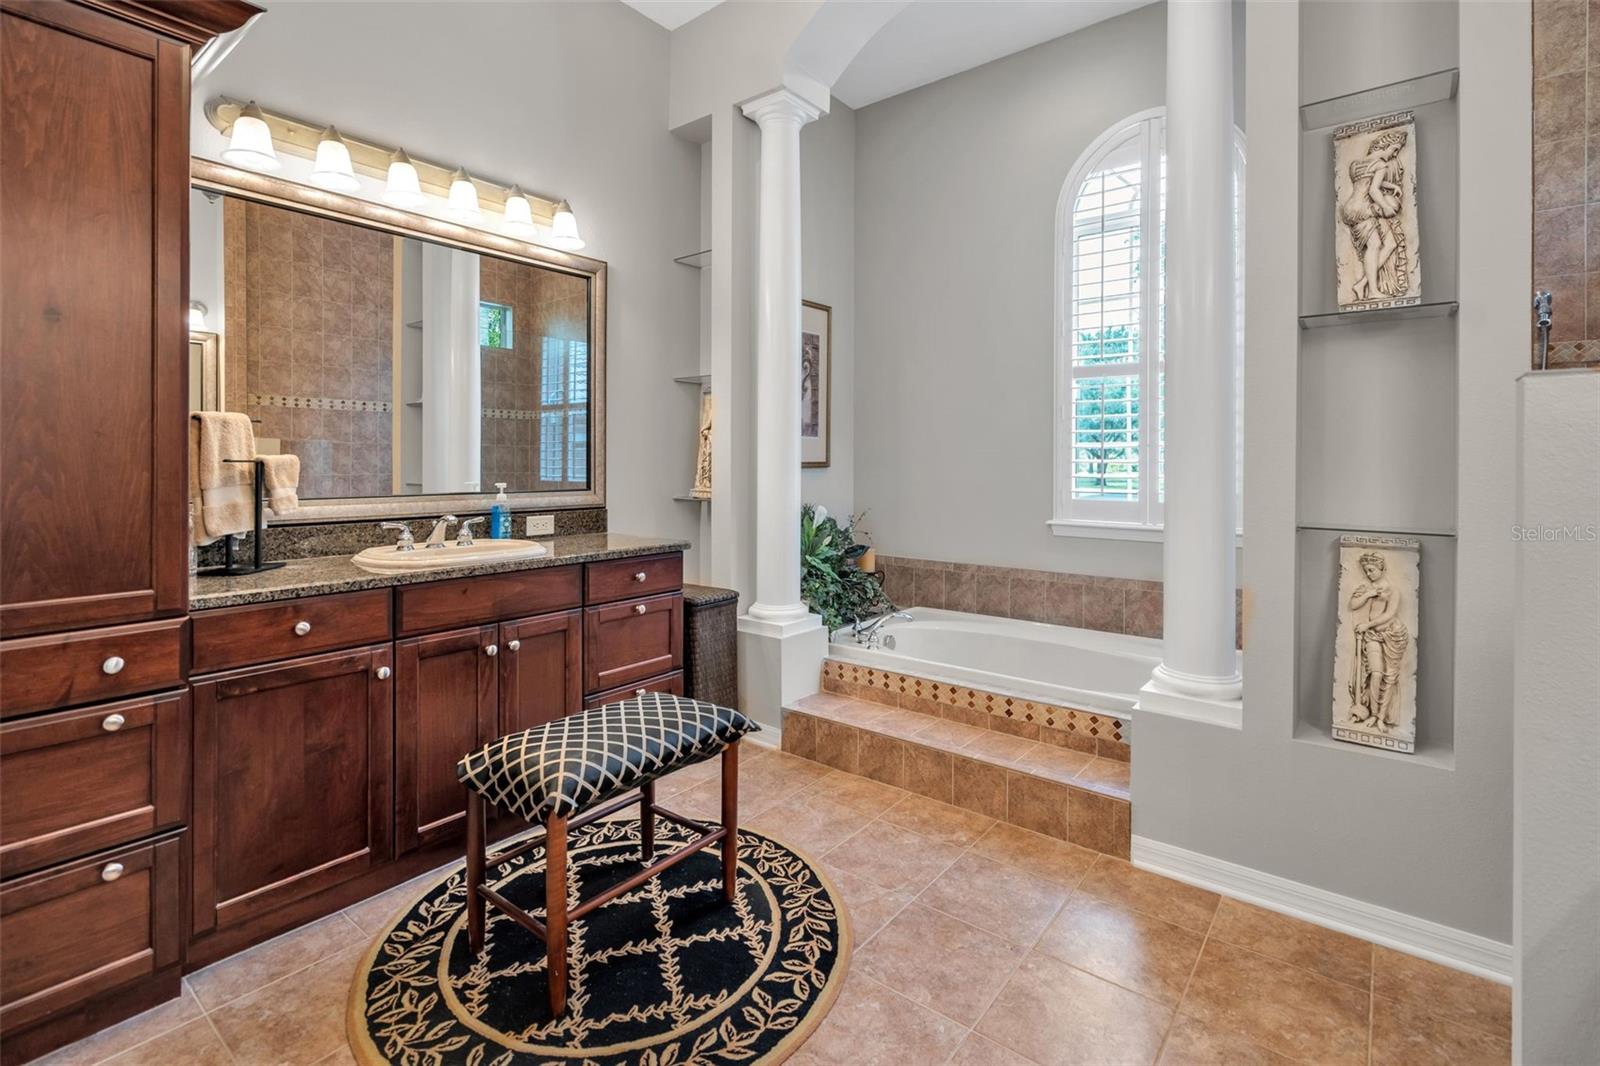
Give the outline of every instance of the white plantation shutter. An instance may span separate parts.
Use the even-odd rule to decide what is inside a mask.
[[[1134,116],[1104,133],[1085,153],[1063,187],[1057,213],[1056,436],[1055,523],[1155,530],[1161,527],[1164,491],[1165,223],[1164,112],[1156,109]],[[1243,150],[1236,151],[1235,218],[1242,227]],[[1240,343],[1242,353],[1242,231],[1236,246]]]

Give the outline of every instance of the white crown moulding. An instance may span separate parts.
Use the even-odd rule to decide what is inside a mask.
[[[261,107],[261,115],[270,130],[274,146],[279,150],[311,160],[315,159],[326,123],[307,121]],[[397,149],[341,133],[342,140],[348,148],[354,170],[380,180],[387,180],[392,156]],[[448,201],[453,173],[459,168],[438,165],[412,155],[410,159],[416,170],[422,190]],[[226,97],[219,97],[207,102],[204,109],[208,121],[224,136],[229,136],[235,121],[246,106],[245,102]],[[502,214],[512,188],[471,176],[482,206]],[[558,202],[526,192],[520,192],[528,201],[534,222],[547,226],[554,224]]]

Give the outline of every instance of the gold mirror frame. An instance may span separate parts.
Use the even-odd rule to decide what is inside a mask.
[[[590,281],[590,476],[588,489],[577,491],[507,493],[513,511],[605,507],[606,461],[606,313],[607,265],[604,261],[577,255],[283,179],[191,156],[191,186],[357,225],[404,237],[410,237],[585,278]],[[302,502],[299,509],[272,521],[275,526],[330,522],[425,517],[487,510],[493,493],[333,498]]]

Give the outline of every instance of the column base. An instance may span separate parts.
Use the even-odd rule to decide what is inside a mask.
[[[785,623],[776,623],[749,615],[738,618],[738,673],[740,709],[754,720],[773,731],[781,731],[782,709],[784,705],[819,691],[821,664],[827,654],[828,634],[819,616],[807,612],[804,618]],[[776,737],[764,738],[776,742]]]
[[[1242,728],[1242,679],[1236,676],[1232,678],[1203,678],[1174,671],[1162,664],[1156,667],[1150,680],[1141,688],[1134,710],[1140,713],[1155,713],[1238,730]]]
[[[820,616],[814,615],[803,602],[773,605],[756,602],[750,605],[746,613],[740,620],[741,629],[746,621],[779,626],[792,626],[796,624],[805,624],[808,629],[811,624],[820,624]]]

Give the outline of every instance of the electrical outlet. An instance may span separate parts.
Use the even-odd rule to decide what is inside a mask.
[[[554,515],[526,515],[526,526],[525,531],[527,536],[550,536],[554,534]]]

